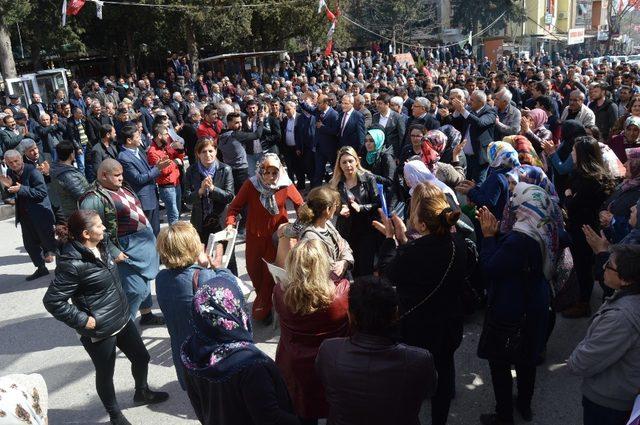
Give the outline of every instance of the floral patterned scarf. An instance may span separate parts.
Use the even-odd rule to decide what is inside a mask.
[[[245,301],[241,290],[235,281],[225,276],[217,276],[204,284],[196,291],[192,304],[192,321],[194,333],[182,344],[181,355],[182,361],[188,373],[216,382],[226,381],[246,367],[256,363],[268,361],[266,355],[256,347],[253,341],[251,324],[245,309]]]

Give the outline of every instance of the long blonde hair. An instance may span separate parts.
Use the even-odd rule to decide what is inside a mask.
[[[313,239],[301,241],[293,247],[287,256],[284,267],[287,271],[288,283],[284,290],[284,302],[294,313],[305,315],[313,313],[330,305],[334,298],[335,286],[330,279],[330,261],[326,249],[321,241]]]
[[[333,175],[329,183],[330,183],[331,187],[336,188],[339,182],[343,179],[344,175],[340,165],[341,158],[346,155],[349,155],[355,158],[356,166],[356,173],[358,176],[362,174],[368,172],[361,165],[360,159],[357,153],[353,147],[349,146],[344,146],[338,150],[338,151],[335,165]]]

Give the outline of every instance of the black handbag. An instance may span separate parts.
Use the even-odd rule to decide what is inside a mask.
[[[522,361],[525,357],[528,350],[528,341],[524,335],[524,331],[527,319],[526,310],[531,271],[528,266],[524,272],[523,276],[526,276],[524,284],[524,307],[525,311],[518,321],[506,321],[497,319],[493,313],[493,306],[490,300],[486,312],[482,330],[477,349],[477,354],[479,358],[489,360],[505,361],[511,364]]]

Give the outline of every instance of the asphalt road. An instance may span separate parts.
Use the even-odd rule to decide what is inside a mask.
[[[0,221],[0,376],[12,373],[40,373],[49,387],[49,424],[105,424],[109,421],[94,389],[94,369],[75,332],[50,316],[43,307],[41,300],[54,273],[29,283],[23,279],[35,270],[22,246],[19,228],[14,228],[13,219]],[[566,320],[559,317],[548,347],[546,363],[539,367],[533,404],[534,424],[545,425],[577,425],[582,423],[580,379],[570,375],[566,366],[566,359],[585,333],[588,323],[586,319]],[[167,391],[172,395],[167,402],[153,406],[133,407],[132,398],[134,388],[127,359],[119,351],[114,379],[119,402],[125,414],[133,424],[197,424],[187,397],[178,385],[173,367],[168,333],[164,327],[144,329],[141,334],[151,356],[149,383],[152,388]],[[482,320],[481,314],[476,314],[467,321],[462,345],[456,354],[457,380],[457,394],[452,404],[449,423],[453,425],[479,424],[478,414],[492,411],[494,404],[487,362],[477,358],[475,353]],[[273,357],[277,346],[279,332],[275,328],[256,325],[255,338],[260,348]],[[240,245],[238,251],[241,279],[250,284],[244,266],[244,245]],[[430,424],[429,407],[426,402],[422,412],[422,424]],[[595,308],[601,292],[596,289],[592,303]],[[516,423],[520,423],[516,413]]]

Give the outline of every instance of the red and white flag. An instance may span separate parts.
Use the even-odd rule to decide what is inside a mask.
[[[318,8],[318,12],[316,13],[320,14],[322,10],[322,8],[327,6],[325,0],[319,0]]]
[[[70,16],[74,16],[78,14],[85,4],[85,0],[70,0],[67,5],[66,14]]]

